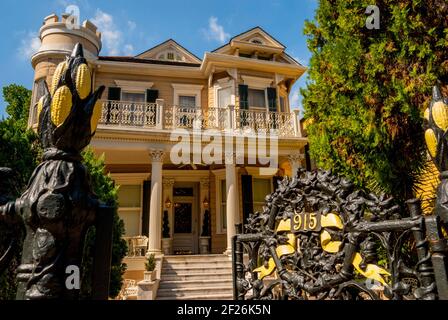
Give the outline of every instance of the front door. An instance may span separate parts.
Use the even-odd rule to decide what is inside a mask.
[[[174,200],[173,243],[173,250],[175,254],[198,254],[198,246],[197,229],[198,220],[196,198],[194,194],[190,196],[174,196]]]

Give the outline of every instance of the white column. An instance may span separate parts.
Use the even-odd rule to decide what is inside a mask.
[[[300,122],[299,116],[300,112],[301,111],[296,109],[294,110],[293,111],[293,119],[295,135],[297,137],[302,137],[301,127]]]
[[[161,239],[162,217],[162,170],[164,151],[162,150],[150,150],[150,156],[152,161],[151,182],[150,212],[149,240],[149,244],[148,253],[161,253]]]
[[[237,169],[235,163],[235,156],[232,152],[232,154],[226,154],[226,193],[227,197],[226,202],[226,210],[227,232],[227,248],[225,254],[231,254],[232,248],[232,239],[236,232],[235,224],[239,222],[239,197],[238,188]]]
[[[302,166],[300,161],[304,159],[304,155],[300,153],[293,153],[288,156],[288,160],[290,163],[292,175],[291,177],[296,177],[298,171]]]

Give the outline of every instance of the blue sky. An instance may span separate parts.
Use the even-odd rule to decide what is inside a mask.
[[[0,87],[13,83],[21,84],[31,89],[33,77],[33,70],[30,63],[30,56],[39,46],[37,35],[44,17],[52,13],[62,14],[70,4],[79,6],[81,22],[86,19],[93,20],[99,27],[103,34],[103,44],[102,55],[135,55],[171,37],[202,59],[205,51],[210,51],[220,46],[231,37],[258,25],[264,29],[287,47],[287,52],[303,64],[308,65],[310,54],[306,45],[306,38],[303,34],[304,21],[313,19],[318,0],[272,0],[268,1],[256,0],[199,1],[176,0],[164,1],[122,0],[55,0],[25,1],[1,0],[0,5],[0,12],[9,13],[2,15],[2,23],[4,27],[0,29],[0,36],[2,40],[2,47],[0,51]],[[300,107],[299,87],[305,86],[305,75],[295,84],[291,97],[293,108]],[[1,96],[0,101],[0,117],[5,114],[5,104]]]

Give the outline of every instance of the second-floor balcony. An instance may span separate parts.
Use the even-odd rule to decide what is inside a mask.
[[[163,100],[159,99],[154,103],[143,103],[119,101],[102,101],[102,115],[99,124],[106,128],[131,128],[166,130],[183,129],[199,129],[203,130],[212,129],[220,131],[245,131],[250,130],[256,133],[274,133],[281,137],[288,138],[301,137],[298,115],[297,112],[274,112],[252,108],[246,109],[241,109],[235,106],[202,108],[198,107],[166,106]]]

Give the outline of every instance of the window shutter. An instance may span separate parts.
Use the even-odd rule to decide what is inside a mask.
[[[159,91],[157,90],[151,89],[147,89],[146,92],[146,102],[149,103],[155,103],[159,96]]]
[[[253,213],[253,201],[252,180],[252,176],[250,175],[242,175],[241,177],[242,181],[242,185],[243,205],[243,227],[246,223],[247,225],[247,220],[250,214]]]
[[[147,236],[149,236],[149,219],[150,201],[151,185],[151,181],[144,181],[143,184],[143,193],[142,214],[142,227],[141,234]]]
[[[273,188],[274,192],[277,190],[279,182],[283,180],[283,177],[279,176],[273,176]]]
[[[273,112],[277,112],[277,95],[276,88],[273,88],[269,87],[268,89],[267,87],[267,92],[269,108],[269,111]]]
[[[109,87],[108,90],[108,100],[110,100],[119,101],[121,98],[121,88],[119,87]]]
[[[246,85],[240,84],[239,87],[239,93],[240,109],[246,109],[246,111],[249,107],[248,98],[248,86]]]
[[[305,147],[305,154],[306,166],[306,170],[311,171],[312,169],[311,160],[310,155],[309,144],[306,144]]]

